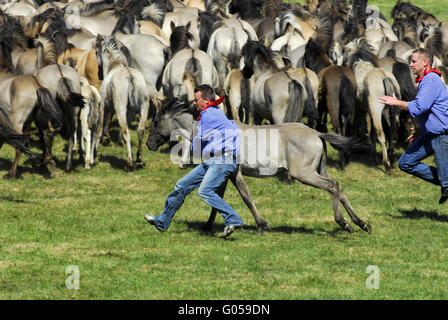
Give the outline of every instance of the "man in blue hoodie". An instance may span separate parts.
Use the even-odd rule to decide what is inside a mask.
[[[408,137],[408,141],[413,143],[405,152],[401,157],[398,163],[399,168],[404,171],[441,187],[442,194],[439,203],[442,204],[448,199],[448,92],[446,87],[440,77],[440,72],[431,68],[433,60],[433,56],[430,51],[424,48],[418,48],[413,51],[410,64],[411,69],[417,77],[415,82],[419,83],[416,98],[410,102],[402,101],[393,96],[386,96],[380,97],[380,102],[389,105],[398,107],[404,110],[408,110],[413,118],[417,118],[420,128],[416,130]],[[434,154],[437,167],[429,166],[421,162],[424,159]]]
[[[196,134],[193,139],[192,147],[194,156],[198,155],[203,161],[177,182],[173,190],[166,199],[165,207],[160,216],[154,216],[146,213],[144,217],[148,223],[155,226],[160,231],[165,231],[169,228],[172,218],[183,203],[187,195],[197,188],[199,197],[209,205],[218,210],[224,218],[225,226],[222,236],[227,237],[238,227],[243,226],[243,221],[233,208],[215,192],[237,169],[236,159],[240,151],[240,135],[239,130],[235,122],[228,119],[218,107],[224,98],[216,100],[214,89],[207,85],[199,85],[195,90],[195,104],[200,115],[195,119],[200,121],[196,128]]]

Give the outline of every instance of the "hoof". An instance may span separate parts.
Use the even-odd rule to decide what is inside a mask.
[[[101,144],[105,146],[109,145],[111,141],[112,140],[108,137],[105,137],[101,139]]]
[[[2,178],[5,180],[9,180],[7,179],[15,178],[9,173],[5,174]]]
[[[141,169],[145,167],[145,163],[142,161],[138,162],[136,162],[135,167],[137,169]]]
[[[370,234],[371,234],[372,230],[372,227],[369,225],[371,224],[365,223],[362,229]]]
[[[344,227],[344,230],[349,232],[350,233],[354,232],[353,231],[353,230],[350,224],[347,223]]]

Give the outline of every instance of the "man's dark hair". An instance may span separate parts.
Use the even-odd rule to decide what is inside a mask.
[[[194,89],[194,91],[195,93],[200,91],[201,93],[201,97],[204,99],[209,99],[212,103],[215,99],[215,94],[214,89],[210,86],[206,84],[202,84],[198,86]]]
[[[417,53],[421,56],[423,56],[423,58],[428,60],[429,62],[429,66],[432,67],[433,61],[433,55],[431,51],[426,48],[417,48],[412,51],[412,54]]]

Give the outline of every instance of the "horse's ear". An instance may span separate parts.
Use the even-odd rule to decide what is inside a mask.
[[[185,27],[188,32],[191,26],[191,21],[189,21],[186,25]]]
[[[442,22],[440,22],[437,24],[437,28],[439,28],[439,30],[442,26]]]
[[[171,32],[175,32],[174,31],[176,27],[173,21],[172,20],[170,24]]]

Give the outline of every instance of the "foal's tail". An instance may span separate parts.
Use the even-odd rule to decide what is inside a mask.
[[[85,102],[83,96],[79,93],[75,92],[72,81],[66,77],[62,77],[58,82],[57,87],[57,100],[63,108],[64,120],[63,127],[61,131],[61,136],[66,139],[70,138],[74,133],[76,124],[75,123],[75,107],[83,108],[85,106]]]
[[[324,140],[330,143],[332,147],[339,151],[355,154],[360,153],[366,153],[370,152],[371,148],[370,144],[367,142],[367,138],[363,137],[364,138],[353,137],[355,136],[347,137],[333,133],[321,133],[319,136]]]
[[[9,144],[16,149],[19,150],[25,154],[34,162],[38,164],[42,163],[42,159],[40,155],[31,151],[27,146],[28,136],[23,134],[18,133],[15,129],[7,113],[0,106],[0,145],[5,142]]]

